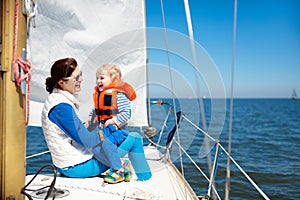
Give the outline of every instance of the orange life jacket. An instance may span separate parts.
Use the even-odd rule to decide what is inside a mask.
[[[111,118],[119,113],[117,102],[117,93],[123,93],[127,96],[130,101],[134,100],[136,98],[136,94],[132,86],[125,82],[114,82],[106,87],[103,91],[100,92],[98,87],[96,85],[95,87],[95,91],[93,97],[94,101],[94,105],[96,113],[96,118],[99,122],[106,121],[106,120]]]

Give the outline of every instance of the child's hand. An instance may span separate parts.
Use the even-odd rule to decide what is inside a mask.
[[[117,129],[119,129],[116,123],[115,123],[113,119],[109,119],[105,121],[107,122],[104,123],[104,127],[105,127],[109,124],[111,124]]]

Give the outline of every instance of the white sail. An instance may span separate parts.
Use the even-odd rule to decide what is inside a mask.
[[[31,27],[29,31],[28,43],[29,57],[33,64],[31,84],[30,125],[39,126],[41,109],[44,101],[48,95],[45,89],[45,78],[49,76],[51,64],[57,59],[65,57],[74,57],[78,62],[83,72],[83,77],[82,90],[79,96],[81,102],[80,113],[82,120],[86,119],[93,105],[92,98],[93,88],[96,82],[95,73],[97,68],[104,63],[111,63],[116,64],[121,68],[124,80],[132,85],[135,89],[137,93],[137,99],[142,99],[142,101],[136,100],[132,102],[133,116],[129,125],[136,126],[147,126],[146,111],[146,72],[145,68],[146,60],[145,8],[144,1],[128,0],[127,1],[119,0],[110,1],[104,0],[82,1],[66,0],[62,1],[48,0],[46,1],[38,0],[38,10],[34,20],[35,28]]]
[[[297,99],[297,94],[295,89],[293,89],[292,95],[292,99]]]

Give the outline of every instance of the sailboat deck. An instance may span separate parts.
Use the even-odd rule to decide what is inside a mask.
[[[77,178],[57,177],[56,179],[55,188],[61,190],[65,190],[65,192],[59,192],[63,197],[59,199],[87,199],[91,200],[96,199],[107,199],[111,200],[124,199],[198,199],[193,191],[183,178],[181,176],[173,164],[162,159],[161,158],[161,154],[154,147],[145,147],[145,153],[154,177],[149,180],[144,182],[137,181],[135,174],[130,182],[124,182],[116,184],[110,184],[104,183],[103,178],[99,177],[87,178]],[[53,175],[38,175],[28,188],[33,189],[40,188],[44,186],[50,185],[53,179]],[[28,182],[32,179],[33,175],[28,175],[26,178],[26,182]]]

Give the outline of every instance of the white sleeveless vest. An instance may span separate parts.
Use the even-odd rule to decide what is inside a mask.
[[[44,105],[41,118],[43,131],[47,144],[51,154],[53,163],[56,167],[63,168],[73,166],[77,164],[82,163],[92,158],[93,155],[90,152],[67,136],[58,126],[50,121],[48,117],[49,111],[55,106],[61,103],[65,103],[69,104],[73,107],[77,114],[77,110],[74,104],[75,97],[71,94],[65,91],[57,90],[55,89],[49,96]]]

